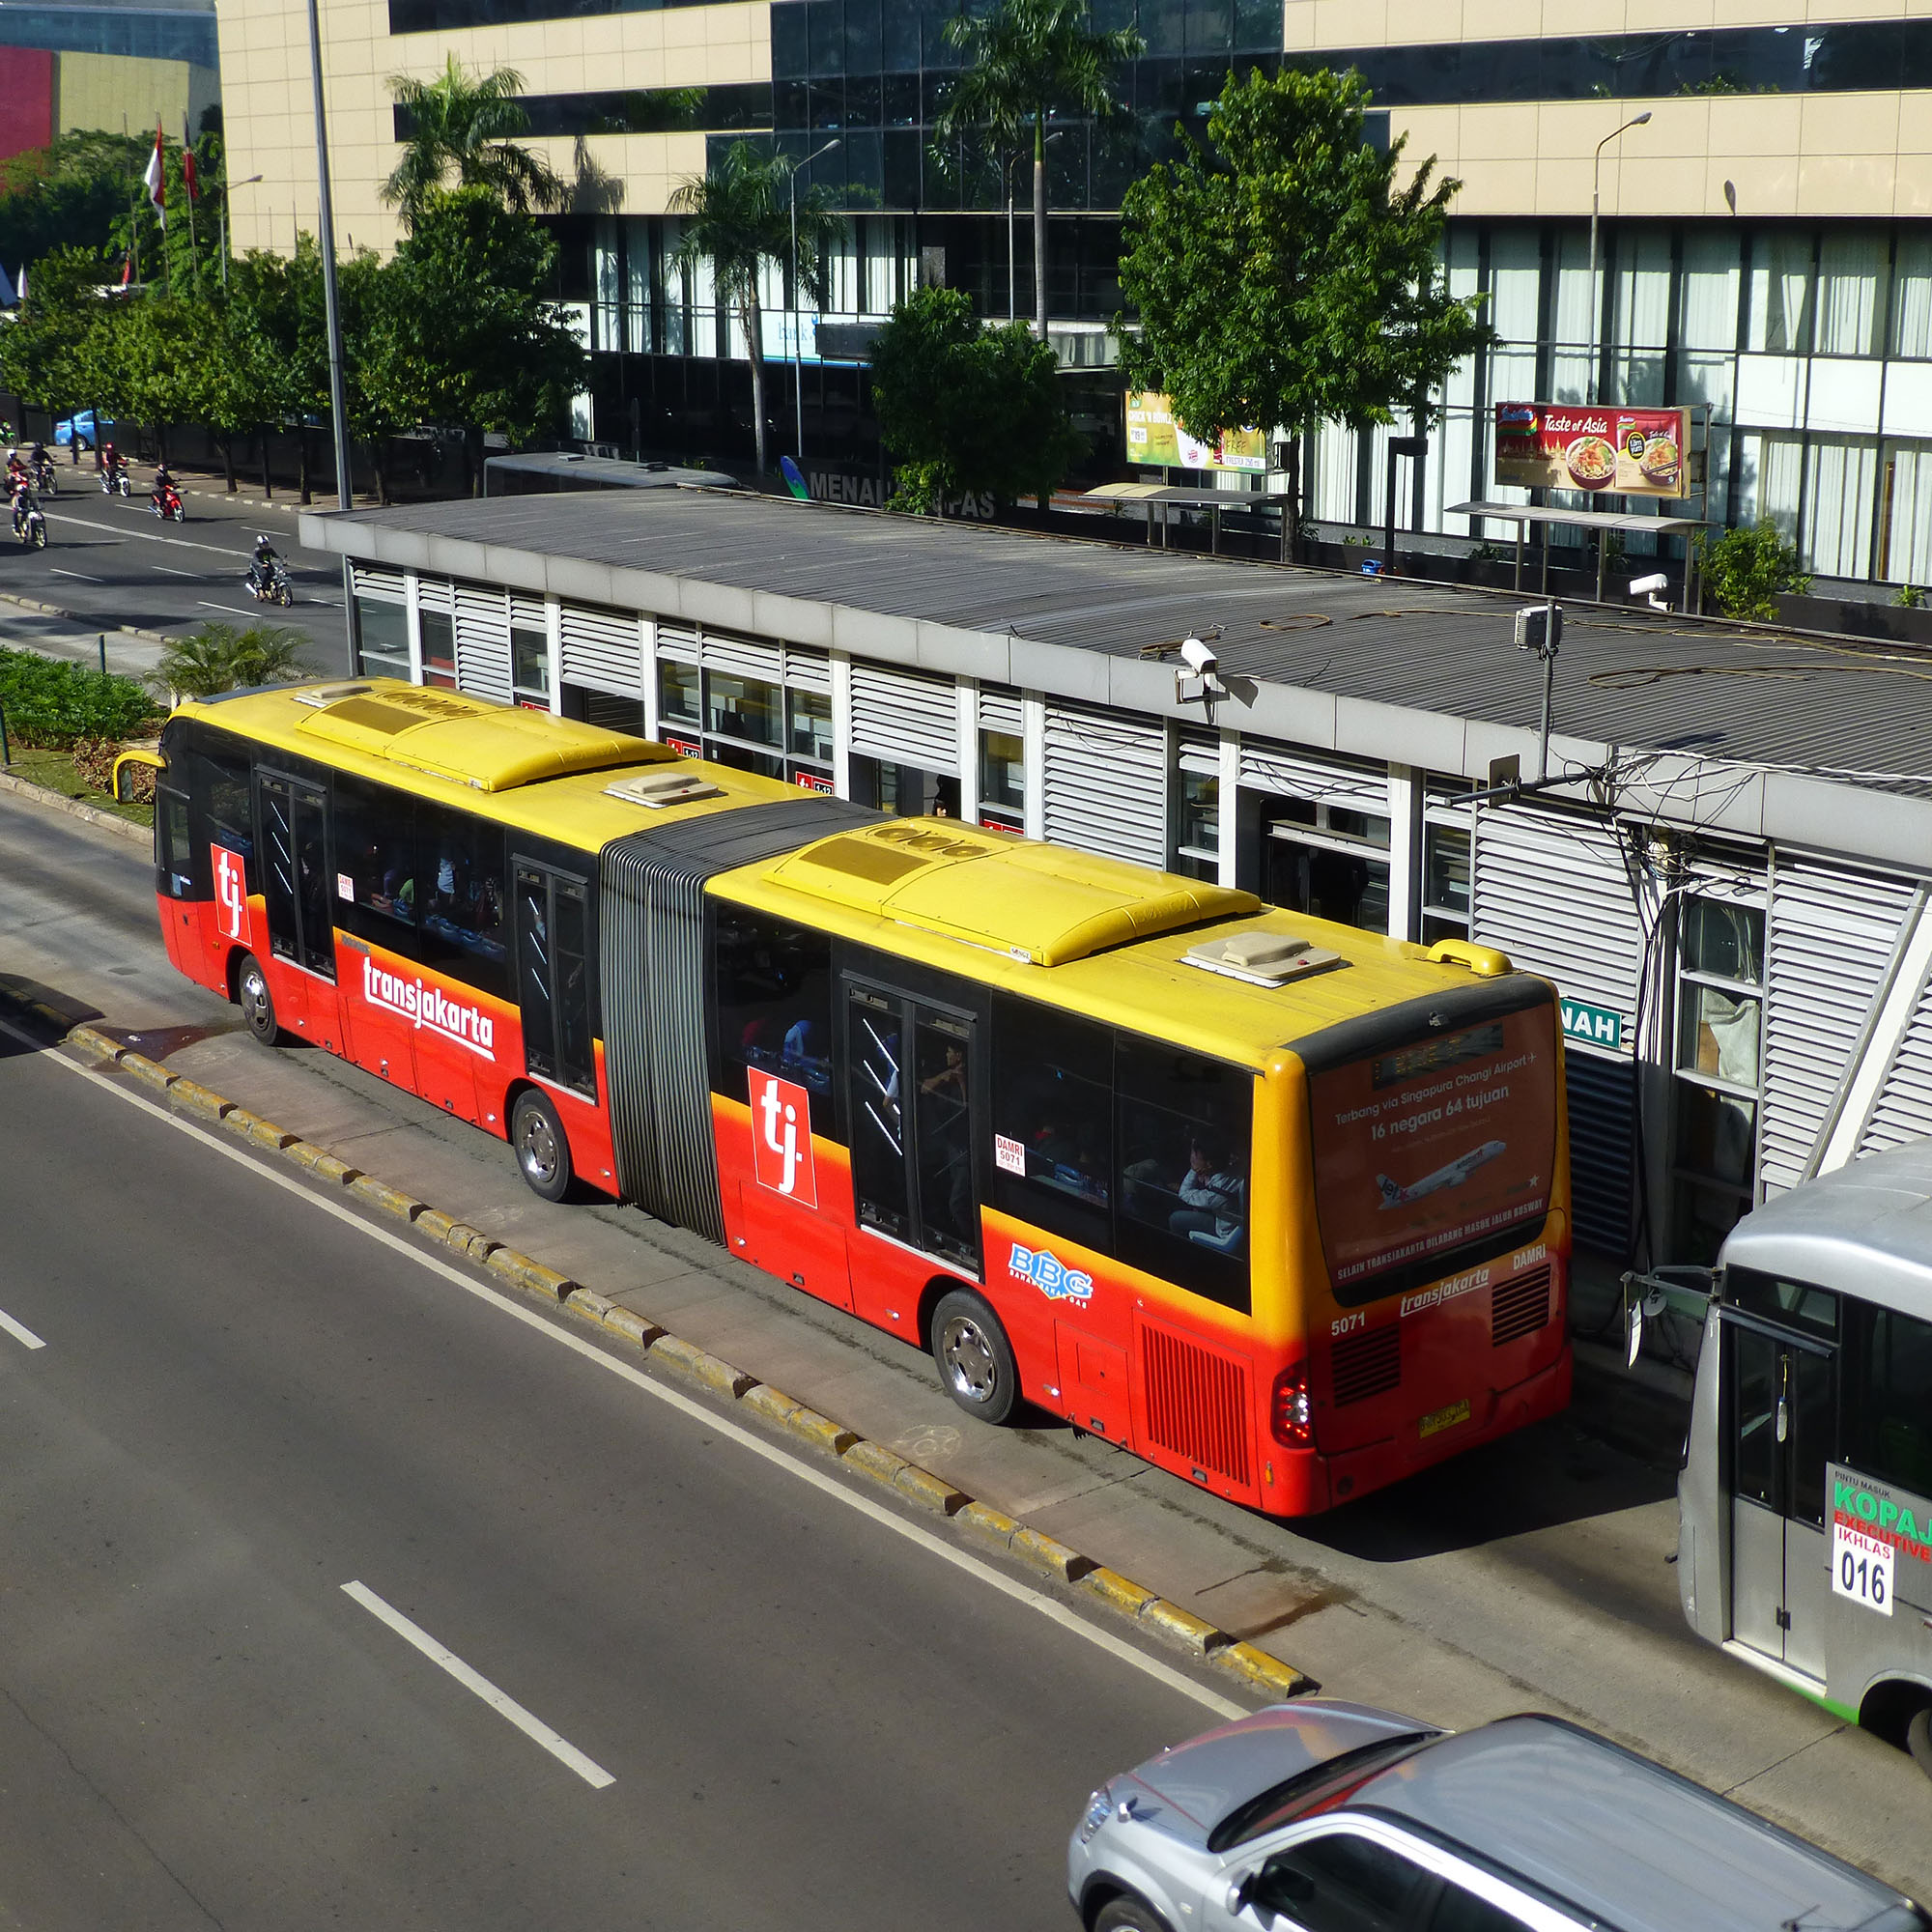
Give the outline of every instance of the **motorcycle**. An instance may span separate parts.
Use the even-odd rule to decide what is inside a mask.
[[[258,567],[252,564],[243,582],[258,602],[271,603],[290,608],[294,602],[292,586],[286,567],[277,556],[271,561],[266,579]]]
[[[161,485],[151,494],[151,507],[157,518],[181,523],[185,521],[185,510],[181,497],[175,487],[170,483]]]
[[[111,496],[117,493],[124,497],[131,497],[131,483],[126,463],[118,463],[112,470],[103,469],[100,476],[100,487],[103,493]]]
[[[14,533],[18,542],[27,548],[43,549],[47,544],[47,531],[43,515],[38,506],[30,505],[23,511],[16,509],[14,520]]]
[[[43,455],[35,460],[32,467],[35,486],[42,495],[58,495],[57,471],[50,456]]]

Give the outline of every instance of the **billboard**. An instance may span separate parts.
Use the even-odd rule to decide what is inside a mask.
[[[1325,1260],[1337,1299],[1350,1307],[1441,1273],[1457,1251],[1539,1222],[1548,1211],[1556,1148],[1556,1048],[1551,1006],[1539,1004],[1312,1070],[1310,1085],[1317,1209]]]
[[[1496,483],[1679,499],[1691,494],[1689,410],[1503,402],[1495,405],[1495,479]]]
[[[1158,392],[1129,392],[1126,397],[1126,459],[1131,464],[1193,469],[1264,473],[1267,468],[1266,440],[1260,429],[1226,430],[1213,444],[1203,443],[1189,435],[1176,417],[1170,398]]]

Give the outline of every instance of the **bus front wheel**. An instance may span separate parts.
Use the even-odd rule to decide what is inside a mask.
[[[1932,1704],[1920,1708],[1910,1720],[1906,1733],[1907,1747],[1918,1766],[1928,1777],[1932,1777]]]
[[[539,1197],[551,1202],[562,1202],[571,1191],[573,1167],[568,1139],[554,1107],[544,1094],[526,1089],[517,1099],[511,1115],[510,1140],[526,1181]]]
[[[262,966],[252,953],[242,955],[237,973],[237,998],[246,1026],[257,1039],[270,1046],[276,1044],[280,1035],[272,996]]]
[[[1018,1376],[1011,1346],[997,1317],[982,1298],[965,1290],[949,1292],[934,1308],[931,1326],[932,1350],[945,1388],[958,1406],[980,1420],[997,1426],[1009,1420],[1018,1403]]]

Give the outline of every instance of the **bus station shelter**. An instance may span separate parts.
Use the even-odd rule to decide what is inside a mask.
[[[1602,534],[1614,531],[1664,535],[1687,533],[1706,527],[1706,520],[1662,515],[1555,509],[1548,507],[1474,500],[1453,505],[1453,513],[1516,524],[1515,554],[1515,589],[1521,590],[1525,533],[1530,526],[1574,527]],[[1599,541],[1597,567],[1597,602],[1605,602],[1607,545]],[[1687,557],[1679,606],[1684,611],[1690,610],[1695,569]],[[1548,553],[1547,537],[1542,550],[1541,591],[1548,593]]]

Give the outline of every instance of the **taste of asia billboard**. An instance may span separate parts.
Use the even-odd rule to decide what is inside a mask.
[[[1495,481],[1500,484],[1567,489],[1678,499],[1692,494],[1689,454],[1690,413],[1687,410],[1579,406],[1503,402],[1495,405]]]
[[[1191,437],[1177,419],[1170,398],[1158,392],[1129,392],[1125,400],[1127,459],[1130,464],[1200,470],[1221,470],[1263,473],[1268,469],[1264,438],[1259,429],[1226,430],[1212,445]]]

